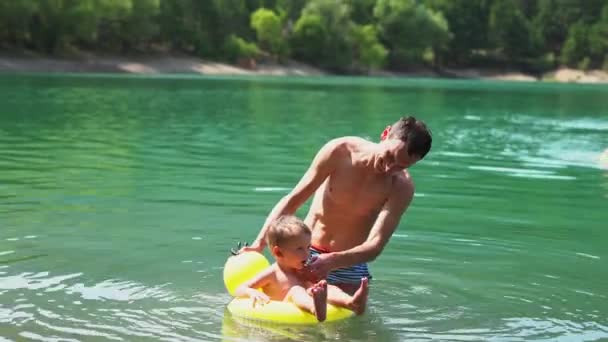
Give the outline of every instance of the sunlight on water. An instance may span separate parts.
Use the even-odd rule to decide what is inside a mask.
[[[256,187],[254,190],[254,191],[259,192],[288,192],[292,189],[291,188],[279,187]]]
[[[542,170],[527,169],[511,168],[500,167],[480,166],[469,166],[468,168],[472,170],[490,171],[508,174],[514,176],[531,178],[552,179],[572,180],[576,179],[575,177],[554,175],[554,172]]]

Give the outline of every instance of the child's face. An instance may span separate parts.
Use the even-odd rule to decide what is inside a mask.
[[[280,264],[284,266],[296,269],[303,269],[310,255],[310,249],[311,236],[308,234],[301,234],[301,235],[292,239],[281,246],[282,247],[275,246],[278,250],[275,256]]]

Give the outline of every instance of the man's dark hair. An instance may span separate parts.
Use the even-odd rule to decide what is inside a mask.
[[[431,132],[423,122],[411,116],[401,118],[391,126],[388,136],[388,138],[397,138],[408,144],[408,155],[415,155],[420,157],[420,159],[424,158],[431,148],[432,140]]]

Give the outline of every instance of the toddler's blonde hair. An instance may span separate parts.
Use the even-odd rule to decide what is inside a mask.
[[[281,247],[288,241],[293,238],[300,236],[303,234],[311,235],[311,230],[302,220],[292,215],[284,215],[275,220],[270,226],[267,232],[267,244],[271,247],[276,246]]]

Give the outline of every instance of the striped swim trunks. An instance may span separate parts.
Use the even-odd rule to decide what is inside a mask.
[[[367,263],[361,263],[348,267],[335,269],[330,272],[326,279],[328,283],[334,285],[342,283],[343,284],[354,284],[358,285],[363,277],[367,277],[370,281],[372,277],[369,271]],[[329,251],[319,248],[311,246],[310,249],[311,252],[310,257],[315,256],[324,253],[328,253]]]

